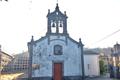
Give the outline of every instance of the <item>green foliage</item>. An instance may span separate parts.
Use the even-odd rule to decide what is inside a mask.
[[[100,74],[103,75],[106,71],[105,65],[103,60],[100,60],[99,62],[100,70]]]

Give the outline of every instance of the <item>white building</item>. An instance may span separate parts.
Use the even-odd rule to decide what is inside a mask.
[[[29,78],[31,78],[37,80],[43,79],[48,80],[63,80],[61,79],[68,80],[81,80],[82,76],[84,76],[84,72],[83,53],[83,45],[80,38],[79,42],[76,41],[72,39],[69,35],[67,31],[67,18],[66,12],[62,13],[59,9],[59,7],[57,3],[55,10],[52,12],[51,13],[49,9],[48,11],[47,18],[47,31],[46,36],[43,37],[38,40],[34,41],[33,37],[32,36],[31,42],[28,43],[28,50],[30,54],[29,73]],[[35,67],[34,69],[32,68]]]
[[[85,72],[85,76],[91,77],[100,76],[99,62],[99,54],[92,51],[84,51],[84,62]]]

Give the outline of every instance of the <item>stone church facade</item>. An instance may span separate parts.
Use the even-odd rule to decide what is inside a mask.
[[[30,60],[29,65],[29,78],[32,78],[32,80],[68,80],[81,80],[84,75],[83,50],[83,45],[80,38],[79,42],[76,41],[72,39],[69,35],[67,31],[67,18],[66,12],[62,13],[59,8],[58,4],[57,3],[55,10],[52,12],[51,13],[49,9],[48,11],[47,18],[47,31],[46,35],[38,40],[34,40],[32,36],[32,38],[30,42],[28,42],[29,60]]]

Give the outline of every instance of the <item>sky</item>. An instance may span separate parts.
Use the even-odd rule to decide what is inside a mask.
[[[99,47],[104,48],[109,47],[113,47],[113,46],[116,42],[120,43],[120,32],[118,32],[111,36],[103,40],[100,40],[107,36],[120,29],[120,0],[58,0],[58,2],[61,12],[67,11],[66,12],[66,13],[68,17],[68,32],[69,34],[74,40],[79,41],[79,38],[81,38],[83,43],[85,46],[83,47],[90,48],[95,48]],[[32,34],[34,36],[34,40],[36,40],[42,37],[43,36],[45,36],[47,29],[47,20],[46,16],[48,12],[48,10],[49,8],[51,12],[54,11],[54,10],[56,6],[57,0],[8,0],[8,2],[7,2],[3,0],[1,1],[0,2],[0,43],[2,46],[2,50],[7,53],[9,54],[13,54],[20,53],[24,51],[27,51],[27,41],[28,43],[31,39]]]

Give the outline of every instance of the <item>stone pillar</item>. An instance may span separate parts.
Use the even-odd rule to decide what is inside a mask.
[[[84,57],[83,46],[81,48],[81,56],[82,68],[82,80],[84,80],[85,76],[84,69]]]
[[[32,62],[33,50],[33,46],[34,44],[33,35],[30,43],[28,43],[28,47],[29,57],[29,61],[28,74],[28,78],[31,79],[32,79]]]
[[[84,45],[82,43],[81,39],[79,39],[79,44],[81,51],[81,58],[82,70],[82,80],[84,80],[85,76],[84,70],[85,72],[84,67],[84,53],[83,49]]]

